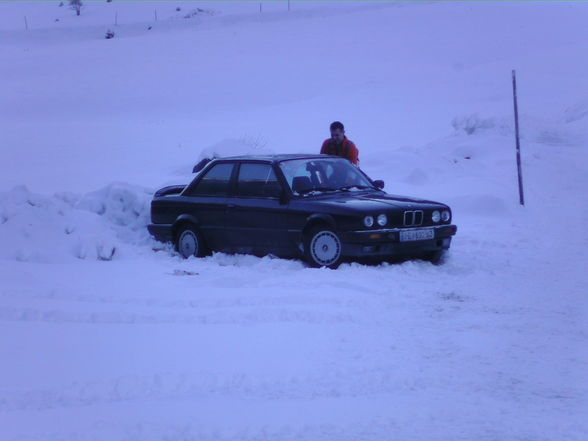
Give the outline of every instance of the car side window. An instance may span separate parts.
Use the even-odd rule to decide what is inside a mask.
[[[233,163],[222,163],[214,166],[204,175],[198,183],[189,193],[190,196],[228,196],[230,181],[234,165]]]
[[[281,186],[276,176],[271,164],[248,163],[243,163],[240,167],[237,185],[237,195],[243,197],[279,197],[281,193]]]

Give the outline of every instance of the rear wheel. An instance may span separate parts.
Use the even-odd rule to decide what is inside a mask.
[[[200,234],[194,225],[183,225],[178,231],[175,244],[177,250],[184,259],[192,256],[201,257],[206,254],[206,248]]]
[[[313,267],[320,267],[337,268],[341,262],[342,254],[342,245],[337,233],[330,228],[326,227],[313,227],[305,237],[304,252],[305,260]]]

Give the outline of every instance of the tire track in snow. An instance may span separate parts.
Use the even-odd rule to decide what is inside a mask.
[[[5,391],[0,393],[0,411],[4,412],[28,410],[44,410],[60,408],[72,408],[122,402],[148,401],[229,397],[273,400],[360,397],[415,391],[426,387],[429,380],[412,377],[406,378],[398,375],[395,367],[374,367],[322,372],[307,375],[284,377],[271,377],[259,375],[241,374],[223,375],[207,372],[187,374],[157,373],[150,376],[125,376],[101,381],[77,382],[58,388],[15,392]]]
[[[313,294],[296,294],[275,296],[269,293],[265,296],[261,295],[242,296],[229,298],[195,298],[187,300],[181,299],[169,299],[164,296],[158,297],[128,297],[78,294],[58,292],[54,291],[42,293],[4,291],[0,293],[1,298],[20,300],[32,300],[63,301],[80,303],[148,307],[176,309],[220,309],[242,307],[277,306],[320,306],[324,305],[345,306],[358,306],[362,301],[348,297],[344,298],[339,294],[334,294],[329,296]]]
[[[131,403],[182,400],[203,400],[223,398],[250,399],[282,402],[288,400],[342,399],[349,398],[390,397],[392,403],[397,399],[403,401],[407,396],[445,389],[448,381],[434,367],[418,376],[406,375],[397,365],[370,367],[356,368],[281,377],[239,373],[223,375],[209,372],[189,373],[158,373],[148,376],[124,376],[97,381],[77,382],[57,388],[13,392],[0,390],[0,412],[37,411],[56,409],[69,409],[119,403]],[[544,407],[548,402],[562,410],[573,410],[583,399],[582,394],[570,387],[556,389],[547,385],[540,385],[500,372],[496,372],[483,383],[476,375],[453,379],[456,387],[476,387],[480,397],[520,402],[535,399]]]
[[[329,312],[306,309],[257,309],[245,312],[231,312],[221,311],[203,314],[166,314],[156,313],[152,314],[115,311],[111,312],[74,312],[51,309],[46,310],[29,307],[0,307],[0,322],[40,322],[66,324],[179,324],[206,325],[250,325],[272,323],[338,324],[345,323],[356,323],[360,320],[351,313],[341,312]]]

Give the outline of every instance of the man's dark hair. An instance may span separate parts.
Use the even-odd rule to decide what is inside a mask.
[[[330,130],[332,131],[338,129],[344,130],[344,125],[339,121],[335,121],[330,124]]]

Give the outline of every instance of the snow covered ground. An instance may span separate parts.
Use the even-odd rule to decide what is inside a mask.
[[[0,441],[350,440],[581,441],[588,439],[588,274],[588,74],[588,4],[577,2],[439,2],[290,2],[246,2],[87,2],[80,17],[58,2],[0,2],[0,349]],[[361,167],[374,178],[385,179],[387,191],[450,203],[459,232],[442,266],[420,261],[372,266],[345,263],[339,270],[309,269],[300,261],[217,254],[207,258],[182,260],[169,248],[151,241],[145,229],[152,192],[163,185],[188,182],[192,166],[209,152],[316,152],[335,119],[343,121],[360,150]],[[517,68],[526,206],[518,206],[510,70]]]

